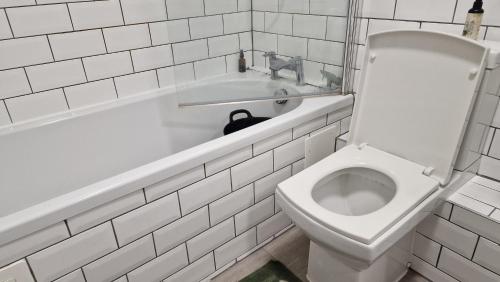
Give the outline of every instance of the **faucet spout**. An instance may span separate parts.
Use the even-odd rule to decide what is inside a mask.
[[[305,83],[304,78],[303,61],[300,56],[295,57],[287,61],[276,57],[276,53],[272,51],[264,53],[264,57],[269,57],[269,68],[271,71],[271,79],[275,80],[279,78],[278,72],[282,69],[286,69],[291,70],[296,72],[297,85],[304,85]]]

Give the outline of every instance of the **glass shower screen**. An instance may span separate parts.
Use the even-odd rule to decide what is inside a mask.
[[[345,94],[352,92],[352,73],[354,42],[356,27],[357,0],[230,0],[218,1],[188,0],[184,1],[166,0],[169,20],[164,27],[166,40],[170,43],[174,65],[161,71],[159,77],[164,79],[164,83],[174,87],[177,94],[179,106],[196,106],[226,103],[235,103],[262,100],[274,100]],[[170,10],[169,2],[177,2],[184,9]],[[246,72],[240,72],[243,64]]]

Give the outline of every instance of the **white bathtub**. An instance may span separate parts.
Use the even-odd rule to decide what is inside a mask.
[[[270,101],[252,102],[236,104],[178,108],[174,89],[162,89],[108,103],[0,128],[0,246],[105,203],[264,139],[282,131],[351,105],[353,97],[343,96],[291,100],[284,106]],[[290,91],[309,91],[311,86],[296,87],[293,82],[276,82],[269,80],[268,76],[255,72],[244,74],[227,75],[196,84],[182,91],[196,91],[208,96],[212,90],[228,96],[252,92],[273,91],[277,86],[286,88]],[[275,118],[263,123],[227,136],[222,136],[222,130],[231,111],[239,108],[249,109],[255,116],[270,116]]]

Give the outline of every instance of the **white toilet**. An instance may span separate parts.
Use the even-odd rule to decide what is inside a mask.
[[[346,282],[357,281],[384,282],[399,281],[406,273],[412,246],[412,231],[421,220],[433,210],[437,201],[453,183],[452,170],[478,90],[489,49],[473,41],[441,33],[405,30],[380,33],[369,36],[363,68],[360,91],[355,104],[348,145],[342,149],[278,185],[277,194],[279,204],[291,218],[311,239],[311,246],[308,270],[308,277],[311,282]]]

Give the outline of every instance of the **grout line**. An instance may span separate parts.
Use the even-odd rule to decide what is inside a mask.
[[[153,43],[151,29],[150,23],[147,24],[148,29],[150,44],[150,46],[154,46]]]
[[[186,214],[183,214],[182,210],[182,206],[180,200],[179,192],[180,188],[179,190],[175,191],[177,200],[178,201],[180,217],[179,219],[183,218],[203,208],[204,206],[201,207],[190,212]],[[154,200],[150,201],[149,203],[146,201],[148,204],[161,199],[171,194],[168,194],[164,196]],[[173,222],[177,221],[178,219],[175,220],[175,221],[171,221]],[[193,184],[189,184],[191,185]],[[188,186],[185,187],[188,187],[189,185]]]
[[[106,77],[85,82],[73,84],[66,85],[54,88],[46,89],[32,93],[25,94],[14,96],[7,98],[3,100],[8,100],[17,98],[30,95],[34,95],[40,93],[54,90],[58,90],[58,89],[70,87],[84,85],[90,83],[102,81],[110,79],[122,78],[123,77],[139,74],[147,72],[150,72],[158,69],[158,68],[154,68],[152,69],[148,69],[135,72],[132,72],[120,75],[110,77]],[[161,67],[159,69],[160,69],[165,67]],[[218,56],[221,57],[223,56]]]
[[[170,67],[174,67],[174,79],[175,77],[175,66],[179,65],[177,63],[176,65],[175,58],[173,44],[170,44],[170,48],[172,60],[172,66]]]
[[[186,19],[188,26],[188,31],[190,40],[188,41],[192,41],[193,40],[191,30],[191,19],[189,18],[187,19]]]
[[[496,210],[498,210],[498,208],[494,208],[489,214],[488,217],[490,218],[491,217],[493,213],[495,213]]]
[[[451,23],[454,23],[456,15],[458,3],[458,0],[456,0],[455,3],[455,4],[452,17],[451,19]]]
[[[106,26],[106,28],[119,27],[152,23],[169,22],[180,20],[186,20],[205,17],[206,16],[193,16],[184,18],[163,20],[155,20],[130,24],[122,23],[124,24]],[[74,31],[52,32],[46,35],[61,34],[84,31],[95,30],[100,28],[83,28],[81,29],[75,29]],[[235,14],[245,12],[258,12],[267,13],[267,11],[261,11],[257,10],[253,11],[251,10],[249,11],[242,11],[225,13],[215,14],[210,16]],[[33,37],[41,36],[40,34],[36,35],[22,36],[16,37],[13,33],[14,38],[8,38],[0,39],[0,42],[8,40]],[[432,21],[421,21],[425,23],[450,24],[462,25],[464,24],[452,22]],[[299,15],[320,16],[324,17],[326,15],[315,14],[293,13],[286,13],[292,15]],[[387,18],[367,17],[360,17],[360,19],[369,19],[392,20],[396,20],[396,19]],[[481,25],[484,27],[500,27],[500,25]],[[342,16],[328,15],[328,17],[346,18],[346,16]],[[415,22],[415,20],[397,19],[399,21],[406,21]],[[95,0],[98,1],[110,1],[108,0]],[[123,14],[122,12],[122,19],[124,22]],[[90,2],[95,2],[93,1],[87,1]],[[101,28],[105,27],[100,27]]]
[[[393,18],[391,19],[396,20],[396,15],[398,0],[395,0],[393,15]]]
[[[308,37],[296,35],[289,34],[283,33],[279,33],[268,31],[258,31],[257,29],[256,33],[262,33],[280,36],[291,37],[297,38],[308,39],[314,40],[327,42],[334,43],[345,44],[345,41],[341,41],[325,39],[321,38],[313,37]],[[416,21],[411,21],[409,22],[413,22],[417,23]],[[215,36],[213,37],[217,37],[219,36]],[[245,32],[240,32],[243,33]]]
[[[89,82],[87,74],[84,63],[83,62],[83,58],[80,58],[80,59],[82,66],[82,67],[86,81],[87,82]]]
[[[483,187],[486,188],[485,191],[486,189],[489,190],[494,191],[498,193],[500,193],[500,191],[496,189],[485,185],[481,183],[479,183],[473,182],[473,183]],[[478,201],[480,201],[479,199]]]
[[[211,220],[210,211],[210,204],[212,203],[210,203],[206,205],[208,210],[208,218],[209,228],[213,227]],[[218,223],[224,222],[222,221]]]
[[[185,246],[186,254],[188,262],[188,265],[186,267],[190,265],[191,263],[190,257],[189,254],[189,250],[187,246],[187,241],[189,240],[187,240],[181,244],[184,244]],[[201,234],[200,232],[198,235]]]
[[[88,280],[86,276],[85,272],[84,272],[82,267],[79,268],[79,269],[81,272],[83,276],[85,282],[88,282]]]
[[[225,26],[225,22],[224,17],[222,14],[220,17],[222,20],[222,28],[223,26],[222,34],[225,34],[226,29]]]
[[[23,68],[26,78],[27,81],[31,92],[30,94],[31,94],[35,93],[34,92],[32,87],[31,82],[28,76],[27,72],[26,67],[23,67]],[[28,94],[26,94],[24,95],[30,95]],[[10,98],[12,98],[11,96]]]
[[[129,50],[127,51],[125,51],[129,53],[131,63],[132,67],[132,74],[141,73],[137,71],[136,72],[133,59],[132,54],[131,52],[133,51]],[[140,71],[143,72],[145,71]]]
[[[69,227],[69,225],[67,219],[66,219],[64,220],[63,221],[70,237],[72,237],[74,234],[73,235]]]
[[[210,53],[210,49],[209,42],[208,38],[204,39],[206,40],[207,52],[208,52],[207,56],[208,54],[208,58],[211,58]]]
[[[71,109],[68,101],[66,93],[64,88],[61,88],[61,89],[63,93],[64,98],[68,109]]]
[[[492,137],[490,143],[488,144],[488,148],[486,154],[487,155],[489,156],[491,149],[492,146],[494,142],[496,136],[496,132],[497,130],[498,129],[494,128],[492,133]]]
[[[52,57],[52,62],[49,62],[46,64],[56,62],[53,50],[51,45],[50,40],[48,35],[45,35],[45,36],[47,40],[48,44]]]
[[[167,21],[169,18],[168,12],[168,8],[167,1],[163,1],[165,6],[165,12]]]
[[[84,59],[102,56],[109,54],[114,54],[123,53],[129,51],[133,51],[147,49],[152,46],[146,46],[144,47],[134,48],[123,50],[117,51],[113,51],[106,53],[102,53],[84,56],[80,57],[76,57],[65,59],[55,60],[53,56],[52,61],[27,65],[22,65],[1,69],[0,71],[10,70],[17,69],[23,67],[29,67],[43,65],[52,63],[57,62],[61,62],[73,60],[80,58]],[[243,33],[247,33],[250,31],[242,31],[244,32],[239,32],[208,37],[204,37],[193,40],[177,41],[177,42],[161,44],[154,45],[154,47],[165,46],[170,45],[174,46],[175,45],[179,45],[185,43],[189,43],[196,40],[204,40],[210,38],[215,38],[224,37],[230,35],[238,35]],[[209,58],[215,58],[221,56],[215,56],[213,57],[208,57]],[[45,37],[49,37],[46,34]],[[200,60],[194,60],[197,61],[202,61]],[[331,42],[336,42],[335,40]],[[49,43],[50,46],[50,40]],[[340,43],[342,42],[337,42]],[[228,55],[230,54],[225,54]]]
[[[154,69],[157,82],[158,89],[159,88],[161,88],[160,85],[159,73],[158,72],[159,69]]]
[[[127,25],[125,21],[123,9],[123,7],[121,1],[123,0],[117,0],[119,4],[120,8],[120,10],[122,18],[123,25]]]
[[[73,32],[74,30],[75,32],[75,29],[72,18],[69,7],[69,5],[67,2],[66,5],[67,10],[70,20]]]
[[[155,237],[153,233],[150,233],[152,238],[155,255],[155,258],[153,260],[159,257],[158,253],[156,248]]]
[[[25,260],[28,267],[30,273],[32,277],[35,281],[36,282],[37,282],[37,279],[30,263],[28,259],[26,258],[28,257],[24,258],[24,260]],[[15,279],[14,281],[16,281]]]
[[[7,9],[3,9],[4,13],[5,14],[8,25],[11,32],[12,38],[7,38],[3,40],[7,40],[11,39],[16,38],[16,37],[13,31],[12,25],[9,18],[7,11]],[[1,39],[0,41],[1,43]]]
[[[439,248],[438,256],[436,260],[436,264],[434,265],[432,265],[436,268],[438,267],[439,261],[442,253],[443,245],[439,244],[441,243],[435,242],[438,243],[440,246],[440,250]],[[412,255],[414,251],[412,249]],[[429,239],[433,241],[433,240],[429,238]],[[424,236],[426,235],[421,234]],[[422,260],[426,261],[423,259],[422,259]]]
[[[112,229],[113,234],[116,242],[117,249],[109,253],[111,253],[132,243],[144,237],[144,236],[130,242],[122,246],[120,246],[117,236],[113,221],[116,217],[107,221],[110,222]],[[105,224],[106,222],[102,223]],[[98,260],[97,258],[96,260]]]
[[[494,209],[498,208],[492,205],[475,198],[474,198],[471,196],[463,193],[459,191],[454,192],[456,193],[470,199],[481,203],[493,208]],[[464,205],[453,202],[453,204],[457,205],[468,210],[473,211],[476,213],[478,213],[478,212],[473,210],[473,209],[469,207],[465,207]]]
[[[104,30],[103,28],[99,29],[101,30],[102,37],[106,53],[110,53],[109,52],[107,45],[106,39],[104,35]]]
[[[13,123],[13,120],[10,112],[8,108],[5,100],[2,100],[5,108],[7,112],[7,114],[11,123]]]
[[[214,265],[215,273],[217,270],[217,266],[215,258],[215,249],[210,252],[212,252],[212,256]],[[207,278],[209,276],[208,274]]]
[[[480,240],[481,236],[478,236],[477,241],[476,240],[475,244],[470,260],[473,261],[478,245]]]
[[[141,190],[144,200],[145,203],[148,204],[148,202],[145,190],[143,187]],[[167,196],[169,195],[164,195]]]
[[[500,158],[498,157],[493,156],[491,155],[487,155],[481,154],[481,156],[482,156],[493,159],[493,160],[500,161]],[[490,179],[495,179],[490,176],[485,176],[488,177]],[[500,180],[496,180],[496,182],[499,182]]]
[[[194,80],[197,80],[196,70],[194,64],[194,62],[189,63],[192,65],[193,74],[194,78]]]
[[[117,99],[120,98],[118,94],[117,85],[116,87],[115,77],[110,78],[112,79],[115,91],[115,94]]]
[[[2,8],[7,8],[5,9],[12,8],[22,8],[31,7],[44,6],[48,6],[56,4],[63,4],[61,3],[38,3],[39,0],[36,0],[35,3],[31,4],[10,5]],[[82,3],[86,3],[99,2],[110,1],[108,0],[80,0],[77,2]],[[16,1],[11,1],[14,2]]]
[[[328,30],[328,24],[330,20],[330,17],[326,17],[326,24],[325,31],[324,40],[327,40]],[[346,43],[347,41],[347,35],[345,41]]]

